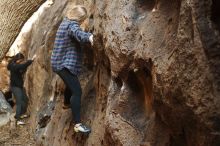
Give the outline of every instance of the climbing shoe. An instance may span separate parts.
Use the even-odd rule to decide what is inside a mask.
[[[20,116],[20,119],[28,118],[30,115],[24,114]]]
[[[25,125],[26,123],[22,120],[17,120],[16,123],[18,125]]]
[[[91,131],[91,129],[81,123],[77,123],[79,124],[75,124],[74,129],[75,132],[77,132],[90,133]]]

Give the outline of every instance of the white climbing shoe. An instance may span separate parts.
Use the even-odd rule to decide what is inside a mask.
[[[77,132],[90,133],[91,131],[91,129],[81,123],[77,123],[79,124],[75,124],[74,129],[75,132]]]
[[[19,117],[22,119],[30,117],[28,116],[30,115],[24,114]]]
[[[16,123],[18,125],[25,125],[26,123],[25,122],[21,120],[17,120]]]

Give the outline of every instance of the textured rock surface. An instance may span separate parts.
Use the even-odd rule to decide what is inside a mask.
[[[164,0],[128,0],[96,1],[90,0],[80,1],[76,3],[85,4],[90,12],[88,24],[85,24],[86,29],[92,31],[95,35],[95,44],[92,50],[88,45],[84,50],[85,54],[84,64],[85,68],[80,78],[83,89],[82,106],[82,121],[92,127],[92,133],[88,135],[77,134],[73,133],[73,125],[71,125],[71,111],[62,109],[62,103],[64,86],[59,77],[52,73],[50,66],[50,55],[52,50],[55,32],[60,21],[61,14],[67,2],[55,0],[53,4],[44,11],[33,26],[26,52],[30,57],[37,53],[37,58],[26,74],[25,84],[30,98],[30,105],[32,129],[36,132],[36,139],[39,145],[61,145],[68,146],[72,145],[105,146],[186,146],[201,146],[205,145],[216,146],[220,145],[220,76],[219,69],[220,63],[219,38],[220,16],[218,12],[220,5],[217,0],[172,0],[168,2]],[[44,111],[50,116],[43,116]],[[42,126],[38,121],[43,121]],[[50,103],[54,104],[51,109]]]
[[[3,92],[7,92],[9,89],[9,74],[7,70],[7,66],[8,62],[5,60],[3,60],[0,64],[0,76],[1,74],[0,79],[0,90]]]
[[[0,126],[2,126],[6,124],[10,121],[10,116],[12,112],[12,108],[11,107],[6,100],[3,94],[2,93],[1,91],[0,94]]]
[[[1,6],[0,13],[1,13],[0,18],[1,21],[0,26],[0,58],[1,62],[2,60],[9,49],[11,45],[15,39],[21,28],[25,22],[33,13],[44,1],[45,0],[29,0],[25,1],[15,0],[1,0],[0,3],[0,8]]]

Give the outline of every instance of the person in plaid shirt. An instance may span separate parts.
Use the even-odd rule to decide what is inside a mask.
[[[81,123],[80,118],[81,96],[82,92],[79,80],[78,79],[82,65],[82,54],[81,43],[89,43],[93,44],[93,36],[91,33],[82,31],[80,24],[86,19],[87,15],[87,11],[85,7],[78,5],[67,11],[66,16],[61,23],[57,31],[55,40],[54,47],[51,58],[51,63],[53,71],[59,75],[65,83],[66,87],[64,97],[64,108],[70,107],[72,111],[74,121],[74,128],[75,132],[90,132],[91,130],[90,128]],[[66,93],[71,93],[71,96],[70,96]]]

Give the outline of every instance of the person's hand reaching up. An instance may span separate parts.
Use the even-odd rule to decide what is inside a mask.
[[[89,40],[92,46],[93,44],[93,36],[92,34],[89,38]]]

